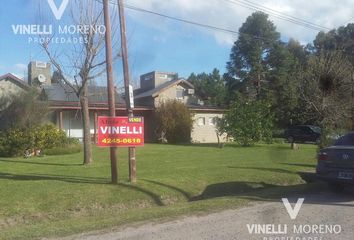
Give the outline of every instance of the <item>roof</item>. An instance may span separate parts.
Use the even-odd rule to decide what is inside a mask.
[[[201,105],[187,105],[190,111],[195,112],[213,112],[224,113],[228,111],[227,109],[215,106]]]
[[[79,102],[59,101],[49,101],[49,105],[50,109],[55,110],[77,110],[81,109],[81,106]],[[101,102],[99,103],[89,103],[89,109],[92,110],[109,110],[108,103]],[[135,106],[133,111],[153,111],[154,109],[155,108],[143,106]],[[117,109],[115,110],[121,110],[125,112],[126,108],[125,104],[116,104],[115,108]]]
[[[56,83],[56,84],[47,85],[43,86],[43,88],[42,92],[46,97],[48,101],[67,102],[79,102],[79,99],[72,88],[70,86],[63,84]],[[107,103],[108,101],[108,97],[107,88],[103,86],[89,86],[88,89],[88,95],[89,103]],[[116,104],[125,104],[125,101],[119,96],[117,92],[116,91],[115,98]]]
[[[185,84],[191,88],[195,89],[194,88],[194,86],[189,82],[183,79],[177,79],[179,80],[174,80],[166,82],[160,85],[153,89],[143,92],[139,94],[134,97],[136,99],[147,97],[156,97],[162,92],[169,88],[182,83],[183,84]]]
[[[20,87],[24,89],[29,89],[30,87],[27,83],[14,75],[10,73],[7,73],[7,74],[0,76],[0,81],[2,80],[6,80],[10,81]]]

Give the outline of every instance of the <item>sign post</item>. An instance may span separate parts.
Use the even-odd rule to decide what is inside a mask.
[[[104,0],[103,3],[104,21],[106,29],[105,38],[106,62],[107,80],[108,102],[109,109],[109,113],[111,117],[115,117],[116,113],[115,99],[115,95],[113,75],[113,58],[112,49],[111,30],[111,26],[109,12],[109,0]],[[111,171],[111,181],[114,185],[118,183],[118,175],[117,164],[118,160],[117,155],[117,148],[111,145],[110,149]]]
[[[134,103],[132,87],[130,87],[129,67],[128,56],[128,52],[126,36],[126,28],[124,10],[124,0],[117,0],[118,4],[118,8],[120,23],[121,44],[121,48],[122,52],[121,53],[123,62],[123,66],[124,80],[126,104],[128,116],[132,118],[134,116],[133,113]],[[136,151],[135,147],[129,147],[129,153],[128,151],[129,159],[129,176],[131,184],[136,182]]]

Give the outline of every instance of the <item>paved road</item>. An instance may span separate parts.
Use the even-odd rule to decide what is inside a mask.
[[[282,200],[271,202],[261,203],[248,207],[236,210],[230,210],[199,217],[188,217],[174,221],[157,224],[146,224],[135,228],[131,227],[127,227],[113,232],[101,234],[82,235],[71,237],[65,239],[88,240],[187,240],[209,239],[222,240],[330,240],[334,239],[343,240],[354,240],[354,194],[350,193],[338,195],[326,192],[325,193],[300,196],[289,198],[290,205],[293,209],[299,198],[305,198],[304,202],[295,220],[291,220],[289,215]],[[255,233],[254,226],[258,228],[266,227],[269,233],[259,234]]]

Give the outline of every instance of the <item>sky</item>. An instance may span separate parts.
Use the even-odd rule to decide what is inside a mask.
[[[237,39],[237,34],[232,34],[180,22],[148,13],[125,8],[130,72],[136,86],[140,75],[154,70],[178,73],[180,77],[187,77],[192,73],[210,72],[217,67],[223,74],[233,44]],[[237,32],[248,16],[255,12],[249,4],[257,4],[272,12],[269,18],[275,25],[281,35],[281,39],[286,42],[289,38],[293,38],[304,44],[311,43],[319,31],[279,18],[279,13],[318,25],[325,31],[354,22],[354,0],[343,0],[339,1],[329,0],[219,0],[125,0],[126,5],[155,12],[173,17],[229,30]],[[28,36],[14,33],[13,26],[35,24],[38,19],[38,7],[53,22],[58,25],[68,24],[69,12],[68,7],[64,10],[62,18],[57,20],[48,4],[49,0],[14,0],[10,1],[2,1],[0,9],[0,74],[13,73],[22,78],[27,75],[27,65],[30,60],[49,61],[38,43],[28,43]],[[115,81],[117,85],[122,85],[122,66],[119,59],[114,64]],[[58,8],[64,0],[53,0]],[[110,10],[115,11],[114,4]],[[118,28],[117,23],[112,26]],[[102,78],[100,83],[104,84]],[[62,47],[59,43],[58,48]]]

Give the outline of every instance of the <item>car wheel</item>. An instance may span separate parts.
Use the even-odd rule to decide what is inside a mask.
[[[343,184],[330,182],[331,183],[328,183],[329,188],[332,192],[339,193],[343,192],[344,188],[344,185]]]
[[[287,140],[289,143],[293,143],[294,142],[294,138],[291,136],[290,135],[287,139]]]

